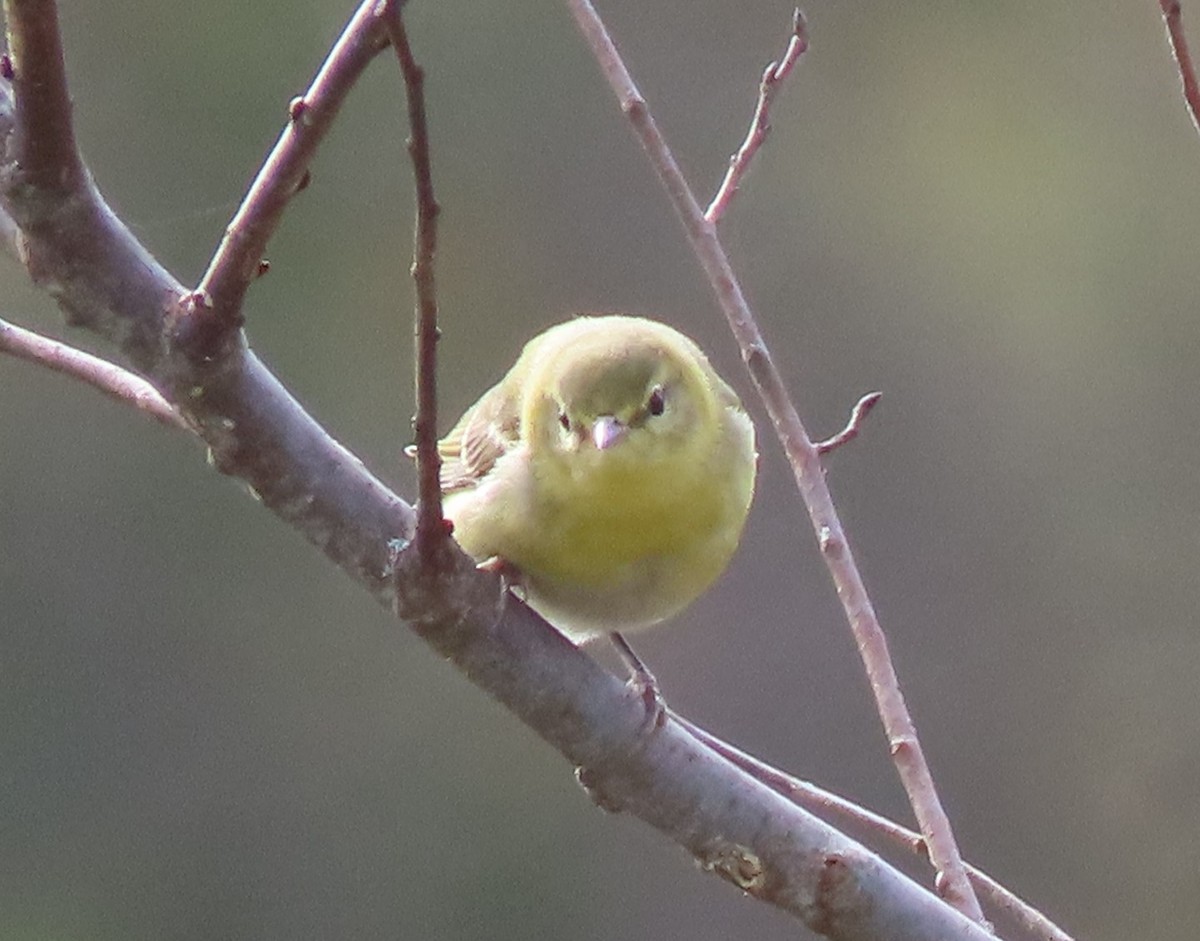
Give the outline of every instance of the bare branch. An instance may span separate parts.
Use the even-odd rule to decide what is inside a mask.
[[[705,217],[604,25],[589,0],[567,0],[575,19],[654,167],[682,223],[692,247],[711,284],[786,453],[863,660],[896,765],[937,869],[935,884],[946,900],[975,921],[982,921],[982,913],[966,875],[962,860],[902,695],[883,632],[848,543],[821,468],[819,454],[790,399],[712,223]]]
[[[858,436],[862,423],[882,398],[882,392],[872,392],[863,396],[853,407],[848,423],[841,431],[829,438],[815,444],[816,451],[822,455],[830,453]]]
[[[210,446],[215,467],[245,481],[266,506],[309,538],[388,607],[397,606],[424,638],[564,754],[601,804],[635,813],[687,847],[704,865],[764,900],[783,906],[836,937],[864,939],[887,932],[896,941],[916,940],[930,923],[940,935],[984,941],[986,934],[858,846],[812,818],[715,755],[688,733],[669,723],[649,737],[642,736],[644,705],[617,680],[512,597],[501,595],[497,578],[478,571],[466,556],[453,555],[454,567],[435,585],[401,552],[398,572],[389,571],[390,545],[413,534],[413,513],[313,422],[241,342],[210,362],[195,361],[170,341],[181,286],[150,258],[89,186],[78,214],[42,192],[0,185],[0,201],[16,221],[56,212],[66,228],[26,230],[30,257],[39,259],[43,277],[72,315],[147,364],[147,372]],[[11,101],[0,93],[0,146],[12,122]],[[0,150],[0,184],[12,173],[12,155]],[[871,898],[869,918],[863,918],[861,898]],[[52,204],[32,211],[26,199]]]
[[[672,711],[671,717],[716,752],[784,796],[809,810],[819,814],[830,814],[864,828],[905,852],[927,857],[928,851],[924,838],[887,818],[814,784],[781,771],[740,750]],[[966,870],[974,886],[997,911],[1012,919],[1020,928],[1041,941],[1074,941],[1071,937],[1044,915],[980,869],[965,863]]]
[[[46,337],[0,319],[0,351],[67,375],[93,386],[114,399],[132,406],[165,425],[178,429],[189,430],[187,423],[151,384],[135,374],[107,361],[57,340]]]
[[[417,509],[416,548],[426,570],[435,572],[449,538],[449,531],[443,521],[440,475],[441,460],[437,445],[436,346],[439,334],[434,262],[437,244],[437,222],[440,211],[434,192],[424,92],[424,71],[415,61],[403,22],[399,0],[389,0],[382,14],[385,27],[400,64],[406,91],[410,129],[408,148],[413,166],[416,195],[416,211],[412,271],[416,292],[415,330],[416,386],[415,448],[418,472],[419,498]]]
[[[36,188],[58,192],[72,192],[84,186],[86,174],[77,149],[56,4],[47,0],[3,0],[9,36],[9,68],[17,102],[13,150],[20,164],[20,172],[26,183]]]
[[[364,0],[330,53],[306,93],[290,102],[288,123],[243,200],[197,289],[206,320],[216,322],[214,329],[233,332],[242,322],[241,309],[248,287],[259,274],[267,243],[276,230],[291,198],[307,185],[310,163],[355,82],[377,53],[386,47],[386,36],[378,15],[377,0]]]
[[[704,215],[713,224],[719,223],[728,208],[758,151],[765,142],[770,132],[770,108],[775,96],[784,82],[808,47],[807,25],[803,13],[797,8],[793,14],[793,31],[787,47],[781,59],[768,65],[761,78],[756,106],[747,135],[738,151],[731,157],[729,169]]]
[[[1180,4],[1179,0],[1158,0],[1176,65],[1181,81],[1183,94],[1194,128],[1200,133],[1200,91],[1183,28]]]

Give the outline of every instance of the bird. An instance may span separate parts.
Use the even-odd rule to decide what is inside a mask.
[[[623,640],[622,633],[645,630],[674,616],[701,594],[724,572],[739,543],[753,496],[757,465],[754,425],[735,394],[692,340],[664,323],[631,314],[578,316],[549,328],[529,341],[508,373],[471,406],[439,444],[444,515],[459,546],[481,566],[510,575],[526,603],[576,645],[609,634],[630,666],[653,688],[655,682]]]

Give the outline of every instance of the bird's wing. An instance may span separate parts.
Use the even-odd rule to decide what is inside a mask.
[[[439,443],[439,452],[443,460],[441,471],[441,485],[444,493],[471,488],[479,483],[502,456],[519,442],[520,432],[519,400],[511,391],[505,381],[486,392],[462,417],[453,429]]]

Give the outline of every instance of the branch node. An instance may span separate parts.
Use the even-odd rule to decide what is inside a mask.
[[[194,290],[187,293],[180,299],[186,314],[190,315],[213,309],[213,302],[211,297],[205,290]]]
[[[742,358],[751,374],[754,375],[756,371],[766,365],[769,361],[769,354],[765,346],[761,343],[751,343],[742,347]]]
[[[302,96],[297,96],[292,99],[288,106],[288,112],[290,120],[294,124],[302,125],[306,127],[311,126],[311,121],[309,117],[310,107],[308,101]]]
[[[767,884],[767,873],[760,856],[749,847],[739,844],[723,841],[715,845],[703,847],[697,854],[697,861],[703,870],[715,873],[748,894],[757,896],[763,892]]]
[[[600,809],[608,813],[615,814],[624,812],[624,806],[605,791],[601,785],[603,777],[585,766],[576,766],[575,771],[575,777],[578,783],[592,803]]]
[[[907,755],[912,755],[916,750],[916,744],[915,739],[911,736],[897,736],[892,738],[889,744],[890,754],[894,757],[901,757]]]
[[[228,356],[236,346],[236,339],[244,322],[241,312],[217,311],[212,297],[203,287],[182,293],[166,315],[167,334],[176,348],[193,364],[209,364]]]
[[[844,540],[836,535],[832,527],[827,524],[821,526],[818,535],[819,550],[825,555],[834,559],[841,559],[844,554]]]

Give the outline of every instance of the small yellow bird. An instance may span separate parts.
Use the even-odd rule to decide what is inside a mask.
[[[530,606],[577,644],[598,636],[650,627],[683,609],[720,575],[737,547],[753,494],[756,469],[754,428],[738,399],[691,340],[664,324],[631,315],[584,316],[549,328],[528,343],[509,373],[473,405],[440,443],[445,516],[454,523],[454,538],[471,557],[515,572]]]

